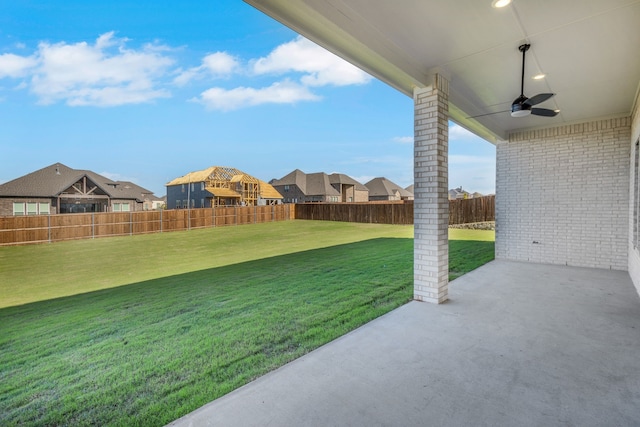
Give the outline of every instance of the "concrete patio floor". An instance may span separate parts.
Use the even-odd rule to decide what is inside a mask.
[[[172,426],[564,426],[640,426],[640,299],[626,272],[500,261],[494,261],[450,283],[450,301],[442,305],[412,302],[173,422]]]

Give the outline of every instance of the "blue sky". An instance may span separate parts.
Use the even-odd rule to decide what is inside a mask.
[[[297,168],[307,172],[345,173],[363,183],[381,175],[406,188],[413,180],[413,100],[365,74],[239,0],[187,1],[33,1],[3,2],[0,8],[0,157],[0,184],[59,161],[73,168],[91,170],[117,180],[130,180],[163,196],[166,182],[189,172],[216,165],[234,167],[266,181],[283,176]],[[495,146],[451,124],[449,188],[461,186],[466,190],[492,194],[495,190]]]

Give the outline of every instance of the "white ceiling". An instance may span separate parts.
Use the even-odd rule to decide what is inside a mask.
[[[507,138],[510,132],[521,129],[544,127],[606,117],[630,115],[639,88],[640,78],[640,0],[514,0],[505,8],[495,10],[487,0],[244,0],[303,35],[353,63],[410,96],[415,86],[428,86],[437,71],[450,80],[450,112],[452,120],[491,141]],[[521,56],[517,46],[525,42],[532,44],[526,59],[524,93],[529,97],[542,92],[553,92],[557,95],[537,107],[561,110],[555,118],[531,116],[513,119],[508,112],[469,119],[469,117],[509,109],[512,102],[520,94]],[[531,76],[541,72],[547,75],[544,80],[533,80]]]

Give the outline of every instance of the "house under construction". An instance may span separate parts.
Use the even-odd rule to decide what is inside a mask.
[[[247,206],[276,204],[281,203],[283,197],[269,184],[239,170],[231,167],[213,166],[204,170],[192,172],[173,180],[166,184],[167,190],[167,209],[186,208],[194,208],[220,206],[241,205]]]

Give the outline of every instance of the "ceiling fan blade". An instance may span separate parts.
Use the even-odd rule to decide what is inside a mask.
[[[506,110],[502,111],[499,111],[488,113],[478,115],[467,117],[467,119],[473,119],[475,118],[487,116],[497,114],[510,112],[510,110]]]
[[[531,110],[531,114],[534,115],[548,117],[554,117],[560,112],[557,110],[553,110],[542,108],[532,108]]]
[[[531,106],[536,105],[543,102],[547,100],[555,95],[554,93],[542,93],[534,96],[528,99],[527,99],[525,103]]]

